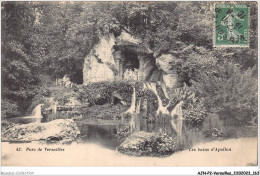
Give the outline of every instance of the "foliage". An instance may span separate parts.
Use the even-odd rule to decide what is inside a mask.
[[[209,112],[215,112],[219,114],[222,118],[231,123],[235,123],[239,124],[246,123],[253,119],[257,114],[257,79],[254,74],[255,68],[250,68],[244,71],[241,70],[239,65],[232,62],[226,61],[220,65],[216,65],[216,69],[214,73],[204,73],[200,74],[200,78],[197,82],[193,81],[193,87],[195,91],[198,95],[202,97],[202,102]]]
[[[117,149],[119,152],[124,154],[138,156],[158,156],[162,157],[163,156],[167,156],[179,150],[179,140],[175,137],[171,137],[166,134],[152,133],[148,133],[143,131],[139,131],[132,134],[125,139],[125,140]]]
[[[83,115],[83,119],[98,119],[109,120],[113,120],[120,119],[121,117],[121,113],[123,113],[127,108],[122,105],[118,104],[119,105],[112,106],[109,104],[103,104],[105,105],[100,105],[83,108],[82,107],[81,112]]]
[[[37,77],[37,58],[31,58],[31,47],[32,43],[30,33],[33,32],[33,24],[34,18],[33,5],[29,2],[22,3],[8,2],[3,2],[2,5],[2,39],[1,44],[2,48],[2,86],[3,84],[2,93],[2,98],[7,99],[7,102],[14,104],[9,106],[15,111],[5,114],[9,117],[20,115],[25,113],[30,103],[31,98],[36,94],[37,90],[37,86],[36,86],[39,81]]]
[[[179,50],[178,54],[175,54],[178,59],[175,60],[171,62],[172,66],[176,71],[179,77],[179,82],[182,83],[186,84],[190,86],[191,84],[192,79],[193,81],[198,79],[200,73],[209,72],[210,72],[214,71],[214,67],[218,62],[218,60],[211,51],[206,50],[204,47],[199,47],[191,45],[188,46],[181,46],[184,47],[180,52]]]
[[[210,128],[212,129],[207,129],[204,131],[204,135],[209,138],[215,139],[221,137],[222,136],[222,132],[221,132],[216,128]]]
[[[167,155],[171,154],[176,151],[177,151],[179,146],[178,142],[180,142],[175,138],[171,137],[166,134],[161,134],[159,138],[158,138],[156,142],[157,144],[156,148],[158,153],[163,155]]]
[[[82,17],[80,15],[82,11],[82,7],[79,3],[64,2],[44,3],[38,3],[37,9],[40,15],[38,24],[36,29],[40,32],[34,35],[34,38],[39,46],[38,49],[36,47],[35,50],[38,58],[40,58],[44,73],[52,72],[52,78],[61,78],[64,74],[68,74],[73,81],[77,83],[82,83],[82,73],[84,57],[89,53],[89,51],[97,41],[96,28],[95,26],[87,21]]]
[[[18,109],[18,105],[14,102],[10,101],[11,100],[2,99],[1,104],[1,118],[4,119],[12,117],[18,116],[20,113]]]
[[[250,48],[213,48],[212,41],[212,20],[214,16],[214,2],[208,2],[77,2],[3,2],[1,6],[2,12],[2,35],[2,97],[5,101],[3,117],[24,115],[29,107],[34,96],[40,91],[39,87],[50,86],[55,78],[60,78],[67,73],[73,82],[82,84],[82,72],[84,59],[102,36],[113,34],[117,37],[124,30],[136,38],[141,39],[143,45],[147,47],[152,51],[155,58],[163,54],[170,54],[176,57],[169,63],[171,70],[177,73],[181,83],[185,83],[189,86],[193,86],[196,91],[196,96],[201,96],[207,110],[217,112],[223,116],[235,116],[241,122],[244,116],[250,119],[257,113],[256,106],[257,102],[255,98],[256,84],[253,83],[257,69],[251,69],[257,65],[257,2],[244,2],[250,5]],[[128,83],[95,83],[83,87],[84,91],[80,92],[81,101],[93,105],[107,103],[111,97],[112,93],[118,89],[123,98],[129,105],[131,100],[132,88]],[[225,71],[225,60],[232,62],[237,68],[232,71],[227,79],[220,71]],[[148,92],[146,96],[150,109],[156,108],[156,97]],[[159,90],[160,96],[166,104],[166,99]]]
[[[10,122],[6,120],[1,120],[1,131],[3,135],[6,131],[14,126],[15,126],[15,124]]]
[[[145,110],[144,107],[141,107],[142,109],[146,111],[147,112],[143,112],[146,113],[142,115],[146,118],[147,118],[148,122],[149,120],[153,121],[156,116],[156,111],[158,108],[158,99],[156,95],[150,90],[145,90],[141,92],[139,96],[140,96],[142,106],[143,104],[144,106],[144,101],[145,101],[147,106]]]
[[[192,128],[201,129],[203,125],[204,120],[207,114],[205,109],[201,104],[197,102],[197,103],[192,106],[188,106],[188,108],[183,110],[185,111],[183,112],[185,120],[185,124],[190,128]]]
[[[123,100],[127,102],[128,106],[129,104],[130,106],[133,89],[131,83],[124,81],[115,81],[113,82],[107,81],[103,82],[90,83],[82,88],[84,88],[84,91],[80,92],[80,100],[83,102],[89,102],[91,107],[92,106],[98,104],[103,105],[101,104],[111,103],[112,98],[112,94],[116,92],[121,96]]]
[[[130,135],[131,133],[131,129],[130,125],[119,125],[117,128],[117,134],[116,135],[117,139],[124,139]]]
[[[182,108],[183,112],[183,116],[185,120],[185,125],[190,129],[201,129],[203,125],[204,120],[207,115],[206,109],[205,109],[198,96],[195,96],[195,92],[193,91],[191,87],[188,87],[184,82],[184,86],[179,88],[175,88],[170,90],[170,96],[171,98],[170,105],[168,108],[171,112],[173,108],[181,101],[185,102],[184,103]]]

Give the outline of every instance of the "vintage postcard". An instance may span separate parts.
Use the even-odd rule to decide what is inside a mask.
[[[258,166],[258,160],[258,9],[257,2],[251,1],[234,2],[230,1],[196,1],[126,2],[122,1],[112,2],[29,1],[25,2],[15,1],[1,1],[1,74],[2,78],[1,91],[1,166],[8,166]]]

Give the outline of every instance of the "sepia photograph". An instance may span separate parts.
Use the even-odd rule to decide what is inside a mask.
[[[105,2],[95,1],[1,1],[1,166],[127,166],[169,166],[173,167],[238,166],[258,166],[258,1],[252,1],[138,1],[109,1]]]

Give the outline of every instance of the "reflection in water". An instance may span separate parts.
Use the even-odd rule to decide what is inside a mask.
[[[124,119],[123,121],[115,120],[88,120],[80,122],[76,122],[78,126],[81,133],[81,138],[83,142],[87,142],[96,143],[104,146],[108,148],[114,149],[123,141],[119,141],[116,137],[117,131],[119,126],[125,125],[128,124],[131,119]],[[138,118],[134,118],[135,127],[134,131],[138,131],[155,132],[171,134],[171,135],[174,133],[169,123],[169,122],[162,121],[162,122],[157,121],[154,123],[147,123],[146,119],[142,119],[137,117]]]
[[[14,117],[16,118],[12,118],[6,119],[9,121],[16,124],[27,124],[35,122],[40,122],[42,123],[47,121],[43,118],[41,119],[38,118],[34,118],[33,117],[31,118],[30,118],[26,117],[28,118],[20,117]]]
[[[42,115],[41,112],[41,108],[43,104],[40,104],[36,106],[33,111],[31,115],[30,116],[20,117],[10,118],[7,120],[13,123],[22,124],[26,124],[34,122],[45,122],[45,120]]]
[[[147,123],[147,120],[142,118],[136,117],[135,120],[135,131],[142,131],[151,132],[166,133],[173,136],[174,132],[172,128],[168,119],[156,119],[154,123]]]
[[[81,138],[84,143],[94,143],[99,144],[105,147],[110,149],[114,149],[119,146],[122,141],[118,140],[116,136],[119,125],[120,126],[128,124],[131,119],[124,119],[123,121],[117,120],[94,120],[76,121],[81,133]],[[173,137],[177,137],[176,132],[172,128],[169,119],[163,119],[157,120],[153,123],[147,123],[146,119],[136,117],[134,119],[135,127],[134,131],[136,132],[138,131],[155,132],[163,134],[167,134]],[[189,148],[191,146],[195,143],[202,142],[203,139],[199,132],[193,130],[193,131],[189,129],[184,127],[183,130],[183,134],[181,139],[181,143],[185,148]]]
[[[76,122],[81,134],[81,142],[86,143],[95,143],[100,145],[106,148],[112,149],[116,149],[123,141],[117,138],[117,130],[121,127],[125,125],[129,125],[132,120],[134,124],[134,131],[136,132],[140,131],[153,132],[164,134],[169,134],[167,135],[174,137],[178,137],[175,131],[172,127],[169,119],[165,118],[157,119],[152,123],[148,123],[146,119],[138,117],[121,120],[98,120],[90,119],[75,121]],[[192,130],[184,126],[182,132],[182,136],[180,141],[184,148],[188,148],[197,143],[205,141],[203,137],[200,132]],[[8,120],[14,123],[25,124],[33,122],[40,120],[41,122],[45,122],[45,119],[33,118],[33,116],[29,116],[26,118],[21,117],[17,118],[12,118]]]
[[[88,122],[77,122],[81,135],[81,140],[82,138],[83,143],[95,143],[107,147],[105,148],[114,149],[118,146],[119,146],[120,142],[116,137],[117,132],[117,128],[119,124],[106,124],[106,122],[101,122],[103,124],[97,123],[95,125],[95,123],[87,121]]]

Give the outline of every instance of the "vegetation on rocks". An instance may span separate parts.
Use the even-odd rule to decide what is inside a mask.
[[[123,153],[128,155],[139,156],[166,156],[175,152],[178,150],[178,140],[169,136],[165,134],[166,135],[155,133],[149,133],[142,131],[138,132],[136,132],[132,134],[128,137],[125,140],[117,149],[120,153]]]
[[[106,82],[101,82],[91,83],[85,86],[82,86],[82,90],[80,90],[80,100],[83,102],[87,102],[91,105],[89,106],[98,105],[102,105],[107,103],[111,103],[111,104],[115,103],[120,103],[121,100],[126,102],[129,106],[131,102],[131,96],[133,91],[132,86],[130,82],[122,81],[116,81],[112,82],[108,81]],[[115,101],[120,101],[118,102]]]

